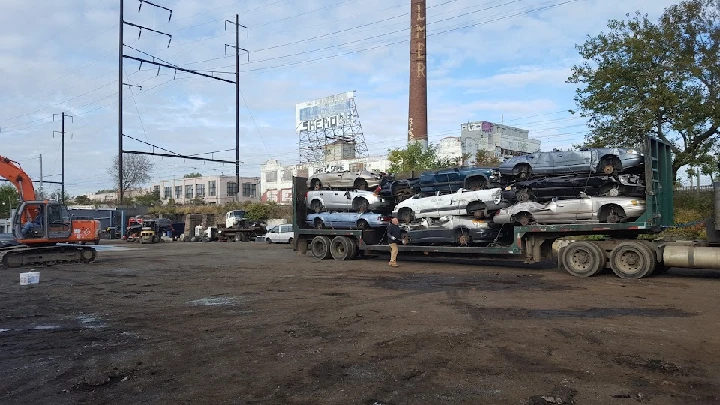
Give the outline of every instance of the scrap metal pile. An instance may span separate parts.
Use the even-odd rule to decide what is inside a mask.
[[[514,225],[525,226],[536,224],[567,224],[583,222],[612,223],[631,221],[641,216],[645,211],[644,156],[634,149],[597,148],[572,151],[537,152],[509,158],[496,168],[464,167],[425,172],[416,178],[398,179],[391,175],[370,172],[328,171],[317,174],[308,179],[307,207],[311,212],[306,219],[307,225],[318,228],[355,229],[370,230],[387,226],[392,216],[397,217],[406,232],[405,242],[409,244],[447,244],[480,246],[508,242]]]

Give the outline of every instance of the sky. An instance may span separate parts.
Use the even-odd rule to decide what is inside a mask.
[[[154,4],[173,10],[171,20],[167,10],[136,0],[124,0],[124,21],[172,35],[171,41],[163,34],[124,25],[124,54],[149,59],[158,58],[181,67],[233,80],[235,68],[234,43],[234,26],[224,22],[240,17],[240,47],[250,51],[241,57],[240,144],[241,176],[260,176],[260,165],[272,158],[289,165],[298,162],[298,137],[295,131],[295,103],[355,90],[357,108],[370,155],[383,155],[406,144],[408,97],[410,0],[152,0]],[[574,46],[605,30],[608,22],[639,10],[655,20],[672,0],[427,0],[427,18],[429,142],[434,143],[447,136],[459,136],[462,122],[485,120],[528,129],[531,137],[542,139],[542,149],[567,148],[581,141],[587,130],[585,119],[571,114],[576,85],[565,83],[574,65],[582,62]],[[72,115],[65,123],[65,190],[74,196],[115,186],[108,170],[118,149],[118,29],[120,0],[4,0],[0,23],[0,155],[19,162],[32,179],[39,180],[42,153],[44,181],[59,181],[61,170],[60,113]],[[124,66],[123,118],[124,149],[152,152],[151,144],[181,154],[235,160],[235,88],[233,84],[124,59]],[[234,165],[154,157],[153,180],[172,179],[193,172],[234,175]]]

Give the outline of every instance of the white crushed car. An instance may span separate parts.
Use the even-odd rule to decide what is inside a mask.
[[[481,219],[487,216],[490,212],[501,208],[502,188],[494,188],[472,191],[461,189],[454,193],[424,197],[416,196],[403,201],[396,206],[393,214],[399,221],[407,223],[419,218],[436,218],[449,215],[472,215],[476,218]]]
[[[638,218],[645,212],[646,206],[645,200],[629,197],[592,197],[584,196],[578,199],[554,200],[544,204],[535,202],[524,202],[499,210],[493,218],[493,222],[498,224],[513,223],[525,226],[536,223],[542,224],[586,222],[615,223],[626,222]]]
[[[370,211],[390,211],[392,204],[392,199],[380,197],[379,195],[370,191],[360,190],[347,191],[339,190],[312,190],[307,192],[306,203],[308,209],[312,212],[319,213],[325,211],[354,211],[362,213]]]
[[[338,167],[328,167],[312,175],[308,180],[307,185],[310,190],[319,190],[327,188],[357,189],[358,190],[373,190],[380,185],[382,177],[380,174],[364,170],[354,171],[344,170]]]

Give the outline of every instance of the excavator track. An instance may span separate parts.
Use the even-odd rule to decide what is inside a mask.
[[[97,254],[96,250],[88,246],[60,246],[32,247],[24,245],[20,245],[0,250],[2,257],[1,261],[4,266],[11,268],[26,266],[35,266],[71,263],[89,263],[95,261]]]

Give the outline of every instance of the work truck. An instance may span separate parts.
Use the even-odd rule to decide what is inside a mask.
[[[620,278],[641,278],[673,268],[689,268],[720,269],[720,182],[714,185],[714,217],[706,220],[707,241],[665,241],[654,237],[662,231],[675,226],[674,219],[672,160],[671,144],[648,136],[642,152],[644,173],[645,195],[639,198],[639,203],[644,203],[646,209],[638,218],[617,222],[591,222],[569,221],[565,223],[541,224],[505,224],[512,227],[509,239],[478,246],[450,246],[407,243],[399,246],[400,255],[418,254],[427,257],[471,257],[479,260],[505,260],[532,263],[556,260],[560,268],[577,277],[594,276],[609,267]],[[310,253],[317,259],[351,260],[374,252],[389,252],[390,248],[386,243],[385,228],[349,229],[316,228],[307,222],[307,178],[295,177],[293,185],[293,211],[294,249],[300,254]]]

